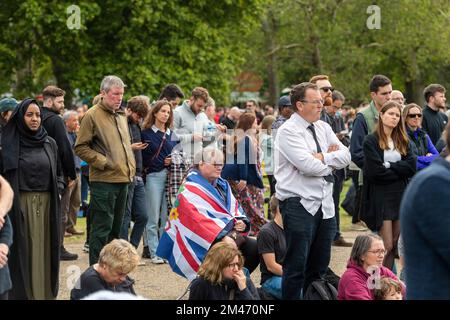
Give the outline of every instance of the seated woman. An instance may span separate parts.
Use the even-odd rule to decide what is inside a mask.
[[[347,269],[342,276],[338,288],[338,300],[374,300],[374,294],[373,289],[376,289],[382,276],[388,277],[398,281],[397,277],[387,268],[382,265],[386,251],[381,237],[375,234],[366,234],[357,236],[352,249],[351,256],[347,265]],[[368,285],[370,277],[373,281],[373,286],[371,289]],[[404,295],[404,287],[403,292]]]
[[[412,103],[405,106],[403,110],[403,114],[405,126],[408,136],[409,140],[413,143],[413,152],[417,157],[417,170],[420,170],[430,165],[431,163],[439,154],[438,150],[436,149],[427,133],[421,129],[422,123],[422,108],[416,104]]]
[[[222,242],[214,245],[207,254],[198,272],[199,276],[191,283],[189,300],[259,300],[259,296],[255,287],[250,278],[246,276],[243,269],[244,259],[239,250],[235,246]]]
[[[256,240],[246,236],[250,228],[250,223],[232,193],[231,188],[226,180],[219,177],[223,166],[223,152],[214,147],[207,147],[197,153],[194,158],[194,167],[188,174],[184,182],[180,188],[179,193],[169,216],[165,231],[161,238],[156,254],[160,257],[168,260],[173,271],[190,280],[194,279],[205,256],[211,246],[215,243],[221,241],[235,243],[242,252],[246,260],[245,267],[251,272],[258,266],[259,260]]]
[[[133,286],[134,280],[126,276],[135,269],[139,261],[139,256],[134,247],[127,241],[120,239],[115,239],[108,244],[101,250],[98,263],[91,266],[82,274],[71,292],[71,300],[79,300],[95,292],[106,290],[114,292],[125,292],[135,295]]]

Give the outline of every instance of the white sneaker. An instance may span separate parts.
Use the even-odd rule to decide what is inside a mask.
[[[157,256],[155,256],[151,258],[151,262],[154,264],[164,264],[164,260],[161,258]]]

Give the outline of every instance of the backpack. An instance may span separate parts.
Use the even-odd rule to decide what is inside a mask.
[[[323,279],[319,279],[312,282],[307,289],[305,294],[303,298],[305,300],[337,300],[337,291],[335,287],[328,281]]]

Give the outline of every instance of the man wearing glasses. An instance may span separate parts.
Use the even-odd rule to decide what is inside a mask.
[[[331,253],[331,245],[336,232],[336,222],[334,218],[335,213],[333,199],[333,170],[345,168],[350,162],[350,154],[348,150],[339,140],[333,132],[330,126],[319,120],[324,105],[318,86],[309,82],[305,82],[294,87],[291,92],[290,99],[295,112],[278,130],[275,140],[275,169],[274,174],[277,181],[276,188],[276,198],[280,200],[280,210],[282,215],[287,248],[286,256],[283,265],[282,288],[282,299],[300,299],[311,282],[326,275]]]
[[[316,75],[316,76],[311,77],[310,82],[317,85],[320,91],[321,96],[323,101],[324,101],[324,108],[322,111],[320,120],[324,121],[330,124],[331,120],[327,114],[326,109],[332,105],[332,93],[334,89],[331,84],[327,75]]]
[[[393,90],[391,94],[391,100],[392,100],[400,104],[402,107],[403,109],[404,105],[405,99],[402,92],[398,90]]]

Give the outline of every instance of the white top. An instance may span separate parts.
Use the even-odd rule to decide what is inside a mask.
[[[276,196],[280,201],[293,197],[300,197],[302,206],[313,216],[322,205],[323,219],[328,219],[334,217],[334,204],[332,196],[333,184],[325,181],[323,177],[332,173],[333,169],[341,169],[350,164],[351,158],[349,150],[341,143],[332,130],[329,124],[320,120],[314,123],[316,134],[324,156],[324,164],[318,159],[314,158],[312,154],[317,152],[316,145],[311,130],[306,128],[311,124],[303,119],[297,112],[278,129],[274,145],[274,174],[276,181]],[[326,153],[330,145],[339,145],[339,150],[331,153]]]
[[[182,148],[182,150],[186,155],[193,156],[199,151],[202,150],[203,145],[203,141],[199,141],[193,142],[192,138],[194,133],[203,136],[203,128],[207,125],[209,120],[204,112],[201,112],[196,115],[193,113],[191,108],[188,104],[188,101],[186,101],[180,106],[176,107],[173,113],[174,121],[174,131],[177,136],[180,140],[180,144],[176,146],[177,149]]]
[[[390,139],[389,138],[388,143],[389,150],[384,150],[384,161],[383,165],[387,168],[390,168],[390,162],[396,162],[401,160],[401,156],[400,152],[396,150],[392,139]]]

